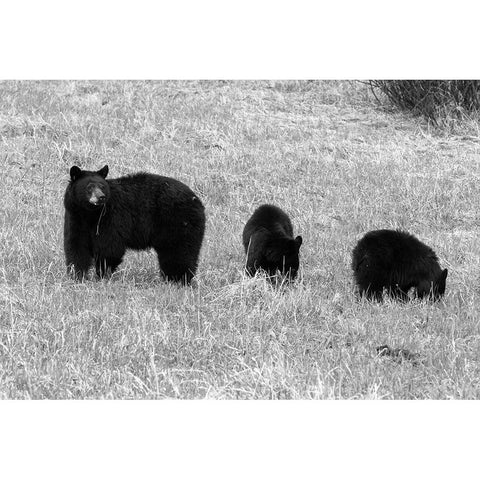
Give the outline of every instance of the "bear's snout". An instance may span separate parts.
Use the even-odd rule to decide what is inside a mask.
[[[98,188],[95,188],[92,192],[90,198],[89,197],[89,202],[94,205],[101,205],[105,204],[106,200],[106,197],[102,190]]]

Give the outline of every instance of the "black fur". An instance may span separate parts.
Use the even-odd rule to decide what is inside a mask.
[[[113,273],[121,262],[126,249],[142,250],[153,247],[157,253],[161,271],[167,279],[189,284],[196,271],[205,227],[204,208],[200,200],[188,186],[172,178],[146,173],[139,173],[107,181],[108,165],[96,172],[82,170],[74,165],[69,172],[71,178],[64,197],[65,214],[64,233],[64,247],[67,267],[73,269],[76,279],[83,279],[94,262],[97,275],[101,277]]]
[[[444,294],[448,270],[440,268],[436,254],[432,249],[407,232],[395,230],[379,230],[369,232],[357,243],[352,254],[352,267],[360,295],[365,295],[367,298],[381,300],[384,287],[391,296],[407,301],[409,288],[415,287],[418,299],[427,296],[431,299],[437,300]]]
[[[273,276],[279,271],[292,279],[296,277],[299,266],[299,249],[302,243],[302,236],[293,237],[293,227],[287,214],[279,208],[273,205],[263,205],[256,209],[244,228],[242,239],[247,258],[246,272],[253,276],[259,268],[267,272],[269,276]]]

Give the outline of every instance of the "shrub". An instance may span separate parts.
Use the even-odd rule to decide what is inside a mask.
[[[415,114],[419,114],[436,123],[438,119],[453,115],[457,117],[469,112],[480,110],[480,80],[373,80],[368,82],[377,99],[376,90],[383,92],[390,102],[401,109],[411,111]]]

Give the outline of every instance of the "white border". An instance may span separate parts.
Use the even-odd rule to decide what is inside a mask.
[[[315,79],[422,78],[480,78],[480,68],[477,59],[477,18],[473,2],[461,0],[454,3],[410,0],[399,2],[339,0],[324,2],[309,0],[286,1],[246,0],[240,2],[179,0],[168,2],[144,0],[130,1],[85,0],[80,2],[18,0],[1,7],[0,39],[2,50],[0,79],[130,79],[134,78],[163,79]]]
[[[478,402],[461,401],[229,401],[47,401],[19,402],[8,401],[0,403],[2,431],[0,446],[2,454],[2,477],[7,478],[65,479],[180,478],[192,479],[345,478],[364,479],[387,478],[392,480],[410,478],[469,478],[477,469],[477,444],[469,434],[479,429]]]

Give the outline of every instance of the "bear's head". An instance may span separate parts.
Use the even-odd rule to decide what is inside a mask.
[[[273,275],[278,269],[283,274],[293,279],[296,277],[299,267],[299,250],[302,243],[302,237],[298,235],[295,239],[281,238],[270,240],[266,248],[265,256],[268,263],[268,270],[270,275]]]
[[[91,171],[83,170],[76,166],[72,166],[70,170],[70,183],[69,188],[71,188],[74,200],[77,205],[87,210],[94,210],[102,208],[108,201],[110,197],[110,187],[105,179],[108,173],[108,165],[97,171]]]
[[[448,269],[442,269],[438,268],[438,274],[437,272],[433,281],[425,280],[421,282],[417,285],[417,295],[419,298],[423,298],[426,296],[430,299],[436,301],[440,299],[444,295],[446,287],[446,280],[448,273]]]

